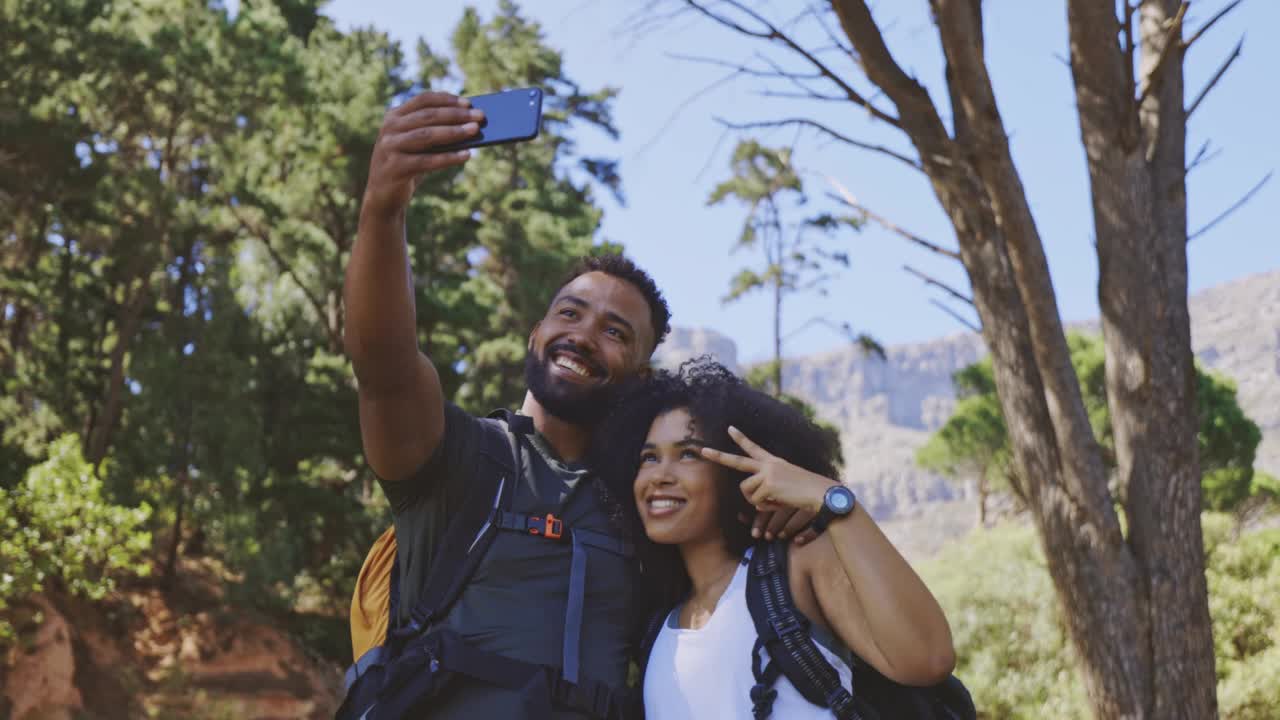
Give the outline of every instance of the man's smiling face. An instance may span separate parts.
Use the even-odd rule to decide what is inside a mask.
[[[627,281],[602,272],[589,272],[577,277],[562,288],[531,334],[525,366],[526,384],[536,400],[552,415],[574,424],[589,424],[602,418],[618,385],[646,366],[655,342],[649,306],[640,290]]]

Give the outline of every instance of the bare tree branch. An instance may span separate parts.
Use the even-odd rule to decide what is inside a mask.
[[[918,162],[909,157],[882,145],[878,145],[856,140],[840,133],[822,124],[807,118],[791,118],[769,121],[761,121],[742,123],[731,122],[716,116],[716,121],[728,128],[738,130],[744,130],[766,128],[776,128],[796,125],[809,127],[819,131],[834,139],[854,147],[887,155],[917,170],[922,169]]]
[[[897,63],[887,45],[864,0],[831,0],[833,8],[842,28],[854,46],[869,81],[894,103],[901,123],[897,126],[903,129],[917,149],[923,165],[933,164],[940,169],[952,165],[953,143],[926,89]]]
[[[820,73],[840,88],[851,101],[862,106],[873,116],[896,127],[902,127],[899,120],[876,107],[859,92],[818,58],[788,35],[761,15],[737,0],[723,0],[723,2],[751,18],[764,27],[767,31],[754,31],[729,18],[711,11],[696,0],[684,0],[688,5],[712,20],[741,34],[783,44],[792,51],[804,58]]]
[[[827,24],[822,17],[817,4],[809,5],[809,11],[816,22],[822,29],[831,42],[833,47],[837,48],[844,52],[848,57],[860,66],[861,62],[853,48],[841,40]]]
[[[1225,74],[1234,61],[1240,57],[1244,40],[1243,35],[1230,55],[1225,60],[1205,86],[1200,92],[1185,113],[1185,117],[1189,119],[1193,113],[1209,93]]]
[[[818,72],[806,73],[784,71],[773,62],[771,70],[764,70],[750,67],[743,63],[737,63],[718,58],[677,53],[666,53],[667,57],[678,60],[721,67],[734,70],[735,74],[766,78],[778,78],[794,80],[800,80],[804,79],[813,80],[821,79],[825,76]],[[756,53],[752,58],[765,59],[760,54]]]
[[[1207,163],[1218,156],[1221,152],[1221,148],[1215,148],[1212,152],[1208,152],[1211,141],[1206,140],[1186,168],[1184,175],[1189,174],[1193,170],[1199,166]]]
[[[1239,6],[1244,0],[1235,0],[1225,6],[1187,39],[1183,43],[1184,50],[1190,46],[1210,29],[1220,20]]]
[[[686,108],[704,95],[737,78],[739,73],[734,71],[708,84],[692,93],[676,106],[673,111],[649,140],[642,144],[635,154],[640,155],[644,153],[658,141],[675,122]]]
[[[812,91],[800,93],[765,90],[755,93],[762,97],[779,98],[802,99],[837,102],[848,102],[848,99],[842,96],[826,95]]]
[[[803,92],[797,93],[789,93],[767,89],[758,92],[761,96],[825,100],[847,102],[847,96],[823,94],[809,87],[802,81],[824,79],[821,73],[804,73],[785,70],[770,59],[758,53],[753,55],[753,59],[764,62],[771,67],[767,70],[751,67],[745,63],[737,63],[717,58],[673,53],[667,53],[667,57],[678,60],[727,68],[733,71],[733,75],[738,75],[768,79],[785,79]]]
[[[770,66],[771,69],[789,79],[793,85],[804,91],[817,95],[822,95],[806,85],[794,74],[787,72],[777,63],[767,56],[757,53],[756,57]],[[836,98],[848,101],[848,96]]]
[[[961,315],[945,304],[934,298],[930,298],[929,302],[949,315],[954,319],[974,332],[981,334],[981,327]]]
[[[822,316],[814,316],[782,337],[784,341],[815,325],[822,325],[840,334],[862,350],[864,354],[877,356],[881,360],[887,360],[887,354],[882,345],[869,335],[857,333],[849,322],[837,323]]]
[[[1183,174],[1189,173],[1195,166],[1201,162],[1211,144],[1211,140],[1205,140],[1204,142],[1198,150],[1192,160],[1187,166]]]
[[[960,255],[955,251],[944,248],[902,228],[885,218],[873,212],[858,202],[849,190],[831,176],[824,176],[831,185],[836,188],[838,195],[828,195],[835,199],[860,212],[867,218],[876,222],[886,229],[931,251],[954,260],[960,261]]]
[[[904,265],[903,269],[907,272],[919,278],[927,284],[938,288],[949,294],[955,298],[964,302],[972,306],[974,305],[972,298],[942,282],[908,265]]]
[[[680,17],[689,13],[691,9],[682,5],[667,13],[655,13],[658,6],[664,4],[664,0],[650,0],[622,21],[621,25],[626,27],[626,34],[633,36],[633,43],[653,32],[661,29],[666,22]]]
[[[328,313],[325,305],[320,298],[311,291],[302,281],[286,258],[272,245],[269,235],[248,221],[234,205],[227,204],[242,230],[260,241],[277,267],[288,276],[303,294],[330,336],[330,341],[335,342],[337,346],[341,347],[341,337],[333,336],[334,330],[327,321]]]
[[[1250,201],[1254,195],[1266,185],[1275,172],[1270,170],[1266,175],[1238,200],[1205,225],[1188,236],[1187,241],[1189,242],[1204,234]]]
[[[1178,39],[1181,32],[1183,21],[1190,2],[1184,0],[1180,5],[1175,15],[1170,21],[1169,26],[1166,31],[1165,41],[1158,59],[1151,71],[1143,81],[1143,87],[1136,104],[1140,107],[1151,93],[1158,86],[1165,67],[1176,50],[1180,53],[1185,47]]]
[[[724,142],[729,136],[731,132],[729,128],[723,128],[716,142],[712,147],[703,165],[699,170],[694,181],[699,183],[711,166]]]

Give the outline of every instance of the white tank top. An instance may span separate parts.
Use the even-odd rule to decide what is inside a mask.
[[[751,663],[757,634],[746,603],[747,559],[743,559],[708,621],[700,630],[677,628],[678,606],[667,618],[657,636],[645,671],[643,693],[646,720],[708,720],[716,718],[739,720],[752,717],[751,689],[755,683]],[[777,692],[771,717],[782,720],[831,719],[831,712],[804,699],[784,675],[772,686]],[[820,642],[817,647],[837,671],[845,688],[852,687],[849,665]],[[764,666],[768,663],[767,651],[762,650]]]

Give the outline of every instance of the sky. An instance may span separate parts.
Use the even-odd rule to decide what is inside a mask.
[[[772,354],[771,303],[762,294],[725,306],[721,300],[738,269],[761,262],[751,250],[730,254],[746,210],[732,204],[707,207],[706,198],[717,182],[726,178],[734,140],[714,118],[747,122],[801,115],[820,118],[853,137],[912,153],[900,134],[846,104],[762,97],[763,81],[743,77],[705,91],[728,71],[679,57],[693,55],[743,62],[764,47],[696,18],[680,19],[652,32],[635,32],[635,13],[648,4],[639,0],[524,0],[522,12],[541,23],[548,43],[563,52],[566,73],[584,88],[620,87],[614,113],[622,137],[616,142],[592,130],[579,136],[583,151],[619,158],[627,204],[622,207],[604,192],[596,194],[605,212],[600,238],[622,243],[629,254],[652,274],[670,301],[676,325],[711,328],[735,340],[741,361],[757,361]],[[1066,4],[1060,0],[990,0],[984,3],[987,61],[1014,155],[1044,242],[1063,318],[1068,322],[1097,316],[1097,271],[1087,177],[1067,56]],[[1220,22],[1190,49],[1185,67],[1188,104],[1243,35],[1244,53],[1189,122],[1188,158],[1208,139],[1219,152],[1189,177],[1189,221],[1195,231],[1234,203],[1269,171],[1280,167],[1280,136],[1275,131],[1280,105],[1279,1],[1251,0]],[[854,264],[831,284],[829,296],[793,296],[784,306],[785,354],[798,355],[837,349],[849,340],[820,324],[804,325],[813,316],[847,323],[887,345],[920,341],[964,331],[964,326],[929,302],[947,297],[902,269],[907,264],[964,291],[968,287],[960,264],[917,248],[876,225],[832,238],[831,247],[849,252]],[[787,130],[760,135],[768,145],[792,145],[812,195],[822,197],[834,177],[871,210],[940,245],[955,248],[954,235],[924,175],[890,158]],[[1188,246],[1191,292],[1254,273],[1280,268],[1280,234],[1269,220],[1280,199],[1280,177],[1276,177],[1246,205]],[[466,5],[490,17],[497,0],[334,0],[323,10],[343,28],[374,26],[400,41],[410,57],[419,36],[440,52]],[[924,0],[875,3],[873,11],[897,60],[928,88],[941,113],[947,112],[939,43]],[[1195,29],[1225,3],[1215,0],[1193,2],[1185,26]],[[752,2],[775,19],[794,17],[777,8],[803,8],[801,3]],[[865,91],[869,84],[848,64],[840,68]]]

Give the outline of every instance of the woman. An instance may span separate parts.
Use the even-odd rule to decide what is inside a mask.
[[[650,650],[643,683],[645,711],[650,720],[751,717],[752,655],[756,634],[745,600],[746,559],[753,543],[749,524],[755,512],[787,507],[818,513],[835,481],[836,440],[807,419],[798,410],[752,389],[715,362],[693,361],[674,374],[658,372],[620,406],[597,436],[603,441],[595,462],[610,493],[632,493],[648,606],[665,617]],[[947,622],[932,594],[857,503],[849,514],[836,517],[812,543],[789,545],[788,582],[797,608],[812,622],[812,636],[848,688],[850,667],[842,656],[846,647],[886,677],[904,685],[931,685],[944,679],[954,667],[954,652]],[[774,684],[773,718],[830,718],[830,711],[806,701],[784,676]]]

